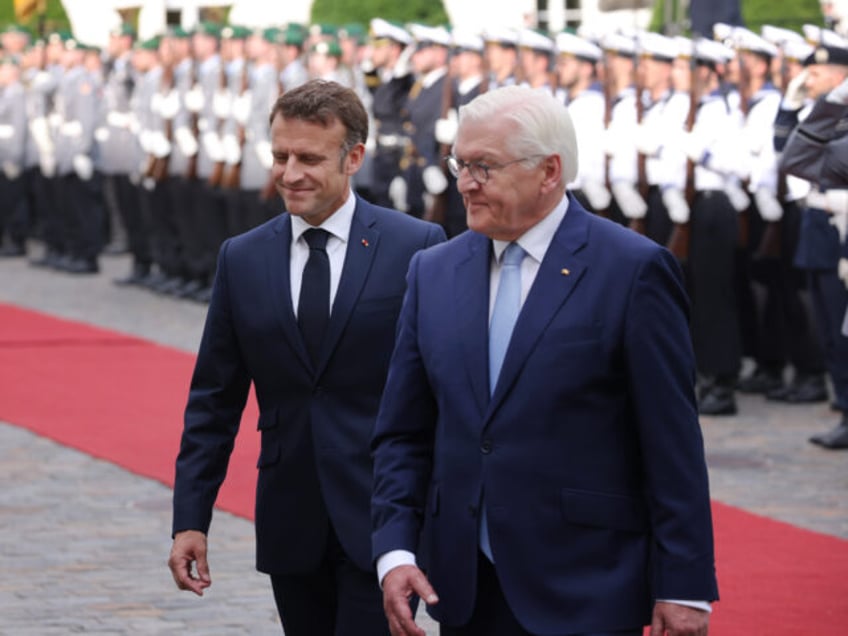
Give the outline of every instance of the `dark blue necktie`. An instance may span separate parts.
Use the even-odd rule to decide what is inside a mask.
[[[330,306],[330,269],[326,246],[329,235],[327,231],[320,229],[310,229],[304,232],[303,236],[309,246],[309,256],[303,272],[298,309],[298,324],[313,364],[316,364],[328,322]]]

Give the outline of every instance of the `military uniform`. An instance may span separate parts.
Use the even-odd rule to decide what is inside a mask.
[[[26,115],[25,92],[23,86],[17,78],[18,70],[9,68],[2,73],[16,76],[9,78],[9,83],[0,86],[0,199],[3,203],[0,213],[0,255],[11,256],[21,256],[25,254],[25,242],[28,231],[28,214],[24,176],[26,144]],[[3,61],[4,65],[11,65],[12,61]]]

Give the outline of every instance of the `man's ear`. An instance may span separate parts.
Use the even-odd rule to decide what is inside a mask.
[[[365,147],[363,143],[358,143],[349,151],[345,159],[344,170],[347,175],[353,175],[361,168],[365,154]]]
[[[543,179],[541,185],[542,191],[546,194],[555,190],[560,191],[565,184],[562,184],[562,177],[563,173],[561,157],[557,154],[547,156],[542,162],[543,174]]]

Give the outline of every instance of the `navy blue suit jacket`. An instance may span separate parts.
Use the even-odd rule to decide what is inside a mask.
[[[258,426],[261,436],[256,507],[257,569],[276,575],[313,570],[323,554],[330,521],[347,555],[362,569],[371,569],[369,503],[373,478],[369,443],[392,350],[397,319],[406,285],[404,276],[413,253],[445,239],[442,228],[357,199],[341,278],[319,362],[314,369],[298,328],[291,300],[290,277],[291,219],[287,213],[224,243],[220,251],[214,288],[190,390],[180,451],[176,465],[173,532],[193,528],[207,533],[215,499],[225,472],[251,381],[254,385],[260,412]]]
[[[474,605],[478,551],[478,507],[483,491],[495,567],[511,610],[528,631],[541,634],[580,633],[631,629],[649,622],[653,599],[714,600],[717,596],[707,475],[694,394],[694,364],[687,321],[688,304],[677,262],[666,250],[631,231],[586,212],[572,197],[566,216],[554,236],[517,321],[495,392],[489,397],[487,345],[491,241],[471,231],[413,257],[395,350],[374,437],[375,491],[372,502],[374,557],[398,548],[416,552],[441,600],[429,612],[448,626],[467,623]]]

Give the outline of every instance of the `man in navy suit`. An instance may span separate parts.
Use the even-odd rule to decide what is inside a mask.
[[[670,252],[635,233],[585,211],[565,189],[578,169],[574,130],[566,109],[545,91],[506,86],[481,96],[460,109],[458,134],[449,163],[463,197],[470,231],[413,257],[389,375],[374,434],[373,552],[384,593],[384,605],[394,634],[420,634],[405,600],[414,593],[423,599],[445,635],[642,634],[643,625],[652,624],[653,634],[706,635],[711,602],[717,598],[708,480],[694,392],[695,368],[687,321],[687,300],[679,266]],[[512,304],[514,325],[505,330]]]
[[[353,195],[349,179],[361,167],[368,130],[367,114],[354,92],[332,82],[313,81],[286,93],[276,101],[271,114],[273,177],[288,212],[221,245],[214,288],[190,390],[174,488],[174,539],[169,564],[178,587],[201,594],[211,583],[207,558],[207,534],[218,489],[223,480],[251,382],[255,388],[260,412],[258,427],[261,434],[256,507],[257,569],[269,574],[286,636],[332,636],[389,633],[370,554],[369,501],[373,479],[369,443],[390,359],[409,261],[416,251],[444,240],[442,228],[366,202]]]

